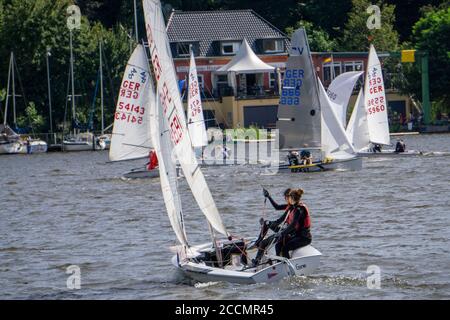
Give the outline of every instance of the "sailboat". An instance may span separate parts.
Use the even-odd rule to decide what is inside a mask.
[[[12,154],[17,153],[22,149],[22,145],[20,141],[19,142],[20,136],[16,133],[5,123],[2,124],[0,124],[0,154]]]
[[[15,81],[15,72],[16,64],[13,51],[11,53],[8,73],[7,92],[6,101],[5,105],[4,122],[2,127],[0,127],[1,136],[0,141],[0,154],[3,153],[11,154],[16,153],[28,154],[35,153],[43,153],[47,152],[47,143],[42,140],[33,138],[30,136],[24,140],[12,129],[7,125],[7,121],[9,98],[11,95],[13,104],[13,126],[17,126],[16,111],[16,102]],[[12,84],[12,93],[10,96],[10,84]]]
[[[88,131],[84,132],[80,132],[79,125],[76,118],[75,90],[74,76],[73,53],[73,47],[72,43],[73,37],[73,32],[70,28],[70,70],[71,98],[72,120],[73,132],[70,136],[63,140],[62,147],[62,151],[85,151],[100,150],[104,149],[105,145],[98,140],[93,133]]]
[[[252,268],[242,264],[239,258],[256,239],[252,238],[232,238],[223,222],[196,158],[188,131],[182,103],[177,84],[176,76],[161,8],[161,3],[157,0],[143,0],[143,4],[147,35],[157,90],[149,89],[150,127],[153,144],[159,160],[160,182],[165,204],[171,224],[180,245],[173,249],[177,252],[172,259],[173,265],[187,276],[198,281],[224,281],[236,283],[253,283],[277,281],[287,276],[310,274],[318,267],[321,253],[310,245],[294,251],[290,259],[269,254],[264,257],[265,264]],[[212,241],[198,245],[192,245],[187,239],[182,207],[177,186],[175,167],[175,161],[178,161],[194,198],[208,223]],[[217,233],[227,238],[223,241],[217,238]],[[246,256],[257,253],[255,248],[253,252],[247,251]]]
[[[188,132],[191,138],[192,146],[199,162],[201,166],[215,166],[234,165],[234,161],[224,162],[230,155],[222,142],[220,144],[216,143],[208,144],[208,138],[204,116],[199,84],[198,81],[196,64],[193,50],[190,47],[190,64],[188,80],[188,91],[187,114]]]
[[[148,157],[149,153],[153,147],[150,134],[148,102],[148,95],[151,80],[147,58],[143,45],[138,44],[134,50],[127,64],[122,81],[115,113],[109,156],[110,161],[119,161],[140,159]],[[124,175],[125,178],[138,178],[159,177],[159,171],[156,167],[149,170],[140,167],[132,170]]]
[[[361,75],[365,72],[361,71],[351,71],[349,72],[345,72],[337,76],[331,83],[327,89],[327,94],[329,98],[334,111],[335,111],[337,117],[345,129],[346,125],[347,107],[354,88]]]
[[[294,172],[312,172],[332,170],[360,170],[362,166],[362,159],[356,156],[349,140],[326,92],[322,84],[316,75],[312,60],[305,30],[301,27],[293,34],[291,51],[287,62],[282,94],[279,105],[277,127],[279,131],[281,149],[293,151],[301,150],[307,152],[315,152],[320,160],[308,164],[288,162],[280,164],[279,169]]]
[[[106,130],[104,126],[104,101],[103,78],[103,57],[102,44],[102,40],[100,40],[99,43],[99,64],[100,86],[100,96],[101,118],[101,134],[98,138],[98,143],[101,147],[103,149],[108,150],[110,149],[111,139],[111,134],[106,134],[105,131]],[[111,125],[107,127],[107,129],[111,127]]]
[[[203,147],[208,146],[208,140],[204,118],[200,90],[198,83],[197,71],[195,61],[194,53],[192,49],[190,51],[190,64],[188,80],[188,106],[187,111],[188,127],[188,131],[191,138],[192,143],[192,147],[196,150],[202,151]]]
[[[420,155],[424,153],[413,150],[408,150],[404,152],[398,153],[393,149],[385,150],[376,153],[372,147],[373,145],[390,146],[390,138],[387,107],[388,103],[386,99],[382,70],[377,54],[373,45],[370,46],[368,63],[365,81],[364,92],[360,92],[346,131],[351,142],[359,156],[395,156]]]

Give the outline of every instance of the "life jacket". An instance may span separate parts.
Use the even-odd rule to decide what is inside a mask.
[[[158,165],[158,161],[157,156],[155,151],[151,151],[149,156],[150,160],[148,165],[147,168],[149,171],[156,168]]]
[[[294,218],[295,209],[298,208],[302,208],[305,210],[306,214],[303,225],[302,225],[298,222],[296,223],[295,228],[297,232],[303,228],[308,230],[311,226],[311,221],[310,217],[309,210],[306,205],[302,202],[301,201],[298,205],[290,210],[286,218],[286,224],[289,225],[291,224]]]

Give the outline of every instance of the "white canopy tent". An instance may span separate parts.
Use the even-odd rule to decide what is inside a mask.
[[[233,89],[236,95],[236,75],[251,74],[267,73],[274,72],[275,68],[267,64],[260,59],[253,51],[245,38],[242,43],[238,52],[229,63],[216,70],[215,74],[228,74],[228,83]]]

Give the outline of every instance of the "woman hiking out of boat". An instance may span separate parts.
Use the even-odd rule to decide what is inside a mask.
[[[286,214],[288,212],[290,207],[289,202],[289,195],[291,191],[291,188],[286,189],[283,193],[284,198],[287,204],[283,204],[279,205],[270,195],[268,191],[264,188],[263,189],[263,194],[266,199],[269,199],[270,203],[271,203],[275,210],[284,210]],[[259,247],[259,243],[263,240],[267,233],[269,229],[269,221],[265,221],[262,217],[260,220],[261,227],[261,231],[259,236],[254,245]]]
[[[263,230],[269,228],[276,233],[263,240],[258,243],[257,239],[258,252],[255,258],[252,262],[252,266],[257,266],[259,263],[267,247],[274,243],[276,243],[275,247],[276,255],[290,258],[288,252],[310,244],[312,240],[312,236],[310,231],[311,223],[308,207],[300,200],[304,192],[303,189],[294,189],[289,191],[289,194],[287,198],[288,203],[285,207],[285,212],[279,219],[269,222],[263,220]],[[268,195],[268,197],[274,207],[280,210],[282,206],[278,206]],[[263,193],[266,197],[266,192]]]

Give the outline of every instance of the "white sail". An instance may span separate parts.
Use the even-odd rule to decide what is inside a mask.
[[[327,93],[319,79],[318,78],[319,88],[319,95],[321,110],[321,137],[322,151],[327,157],[339,151],[343,151],[349,154],[353,154],[354,151],[341,123],[332,107],[331,102],[328,97]]]
[[[152,85],[149,91],[149,104],[148,104],[150,116],[150,131],[154,149],[157,155],[162,193],[171,225],[180,243],[187,246],[187,240],[184,228],[183,216],[181,203],[177,188],[177,178],[176,167],[170,152],[172,148],[168,130],[161,113],[161,109],[159,105],[159,100],[155,93]]]
[[[128,62],[124,73],[117,103],[109,153],[109,157],[111,161],[117,161],[141,158],[147,156],[151,147],[149,127],[149,119],[147,107],[150,75],[145,52],[142,45],[137,45]]]
[[[279,130],[280,147],[284,149],[315,148],[320,148],[321,144],[321,127],[320,106],[316,74],[312,61],[308,42],[306,32],[302,27],[293,34],[291,43],[292,45],[290,55],[286,64],[286,69],[283,82],[283,88],[278,109],[278,118],[276,126]]]
[[[201,147],[206,146],[208,142],[205,124],[201,99],[196,67],[194,54],[191,50],[190,67],[189,73],[188,102],[188,108],[187,112],[188,116],[188,126],[189,132],[192,142],[192,147]]]
[[[173,144],[173,150],[180,164],[186,179],[192,191],[193,195],[201,210],[213,228],[224,235],[228,235],[227,231],[223,223],[209,189],[195,157],[191,142],[186,125],[184,111],[177,83],[175,70],[172,59],[163,16],[162,14],[160,1],[156,0],[143,0],[144,13],[145,19],[147,36],[155,78],[156,78],[161,107],[163,111],[163,115],[169,129],[171,140]]]
[[[346,130],[347,135],[354,148],[357,152],[368,147],[370,143],[368,126],[367,121],[366,111],[364,103],[365,100],[363,91],[361,89],[358,95],[353,111]]]
[[[333,80],[327,90],[327,93],[330,100],[338,118],[345,129],[346,121],[347,107],[355,85],[359,78],[363,73],[362,71],[354,71],[341,74]]]
[[[365,84],[365,108],[366,106],[370,142],[378,144],[389,145],[390,141],[386,98],[381,65],[373,45],[371,45],[370,48]]]

